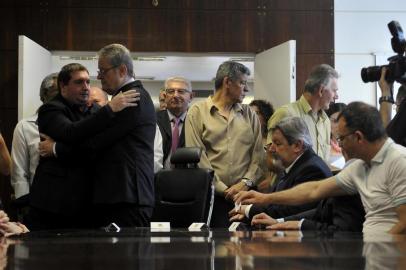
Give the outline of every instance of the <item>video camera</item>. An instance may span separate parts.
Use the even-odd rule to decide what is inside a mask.
[[[380,80],[382,67],[388,67],[385,75],[385,79],[388,83],[392,83],[396,81],[400,83],[406,83],[406,58],[405,54],[406,46],[406,42],[403,31],[400,25],[397,21],[391,21],[388,25],[389,30],[392,35],[391,43],[393,51],[398,54],[388,58],[389,64],[381,66],[372,66],[365,68],[361,68],[361,78],[365,83],[378,81]]]

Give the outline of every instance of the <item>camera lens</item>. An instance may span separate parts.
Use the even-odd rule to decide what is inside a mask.
[[[367,83],[368,82],[372,82],[379,81],[381,76],[381,66],[369,66],[371,67],[363,68],[361,70],[361,77],[363,81],[363,82]]]

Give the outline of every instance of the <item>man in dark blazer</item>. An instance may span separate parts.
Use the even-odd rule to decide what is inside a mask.
[[[264,213],[257,214],[253,218],[251,224],[255,226],[264,226],[271,229],[307,230],[338,231],[348,231],[361,232],[362,230],[365,219],[365,212],[359,194],[354,195],[347,195],[323,199],[318,205],[317,208],[282,218],[275,219]],[[346,162],[346,166],[350,164],[353,160]]]
[[[184,124],[188,108],[193,96],[191,82],[183,77],[170,77],[165,82],[165,96],[166,110],[164,110],[157,112],[157,123],[160,129],[163,141],[163,151],[164,155],[163,160],[163,164],[164,168],[170,168],[170,159],[171,155],[177,148],[185,146],[185,133]],[[177,137],[174,142],[173,134],[177,134]],[[173,145],[173,141],[176,145]]]
[[[280,121],[272,130],[272,144],[270,147],[273,157],[273,163],[278,164],[284,168],[284,172],[271,187],[271,192],[281,191],[292,187],[296,185],[310,180],[321,179],[332,176],[332,174],[326,163],[312,150],[312,143],[310,135],[306,125],[303,120],[298,117],[289,117]],[[235,209],[229,213],[234,216],[230,220],[237,220],[245,217],[250,219],[257,214],[264,212],[274,218],[284,217],[312,209],[317,207],[317,202],[297,206],[275,205],[270,205],[266,207],[261,207],[254,205],[244,206],[236,213]]]
[[[261,213],[254,216],[251,223],[254,226],[258,226],[262,225],[269,229],[282,230],[311,230],[334,231],[346,231],[361,232],[363,227],[363,223],[365,220],[365,212],[359,196],[358,194],[354,195],[350,195],[326,198],[319,203],[316,209],[312,209],[301,213],[282,218],[275,219],[264,213]]]
[[[91,187],[89,161],[85,152],[75,156],[64,155],[60,158],[47,157],[40,151],[40,160],[33,181],[30,198],[31,209],[26,221],[31,230],[42,229],[71,228],[89,227],[88,219],[91,197]],[[40,107],[38,115],[39,132],[47,134],[56,140],[61,141],[67,144],[83,141],[89,136],[93,136],[106,129],[111,121],[115,117],[114,113],[128,106],[136,106],[128,102],[132,101],[124,98],[127,94],[114,99],[107,105],[96,112],[97,107],[86,107],[89,96],[89,74],[86,68],[79,64],[68,64],[61,69],[58,76],[58,86],[59,92],[54,99]]]
[[[108,140],[110,136],[121,136],[98,157],[97,164],[100,168],[94,172],[93,191],[93,198],[96,208],[96,225],[104,226],[113,222],[120,226],[149,226],[149,220],[152,214],[154,203],[154,140],[156,128],[156,118],[154,106],[151,97],[139,81],[134,80],[133,63],[131,55],[127,48],[119,44],[112,44],[106,46],[99,51],[98,69],[99,67],[98,78],[101,82],[103,90],[114,96],[132,89],[136,89],[140,96],[138,106],[129,108],[118,113],[109,134],[104,132],[99,141]]]

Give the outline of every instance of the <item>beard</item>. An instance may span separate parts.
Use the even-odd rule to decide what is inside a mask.
[[[276,153],[272,153],[270,158],[268,164],[270,171],[277,173],[277,174],[283,171],[284,171],[285,167],[284,167],[281,159]]]

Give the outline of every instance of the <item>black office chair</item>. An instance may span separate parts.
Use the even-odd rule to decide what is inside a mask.
[[[155,209],[151,221],[164,222],[170,222],[172,227],[182,228],[188,227],[194,222],[201,222],[206,223],[209,227],[212,212],[214,197],[214,188],[213,181],[214,173],[212,170],[196,167],[200,160],[201,149],[193,147],[179,148],[171,157],[171,162],[174,168],[160,170],[155,177]]]

